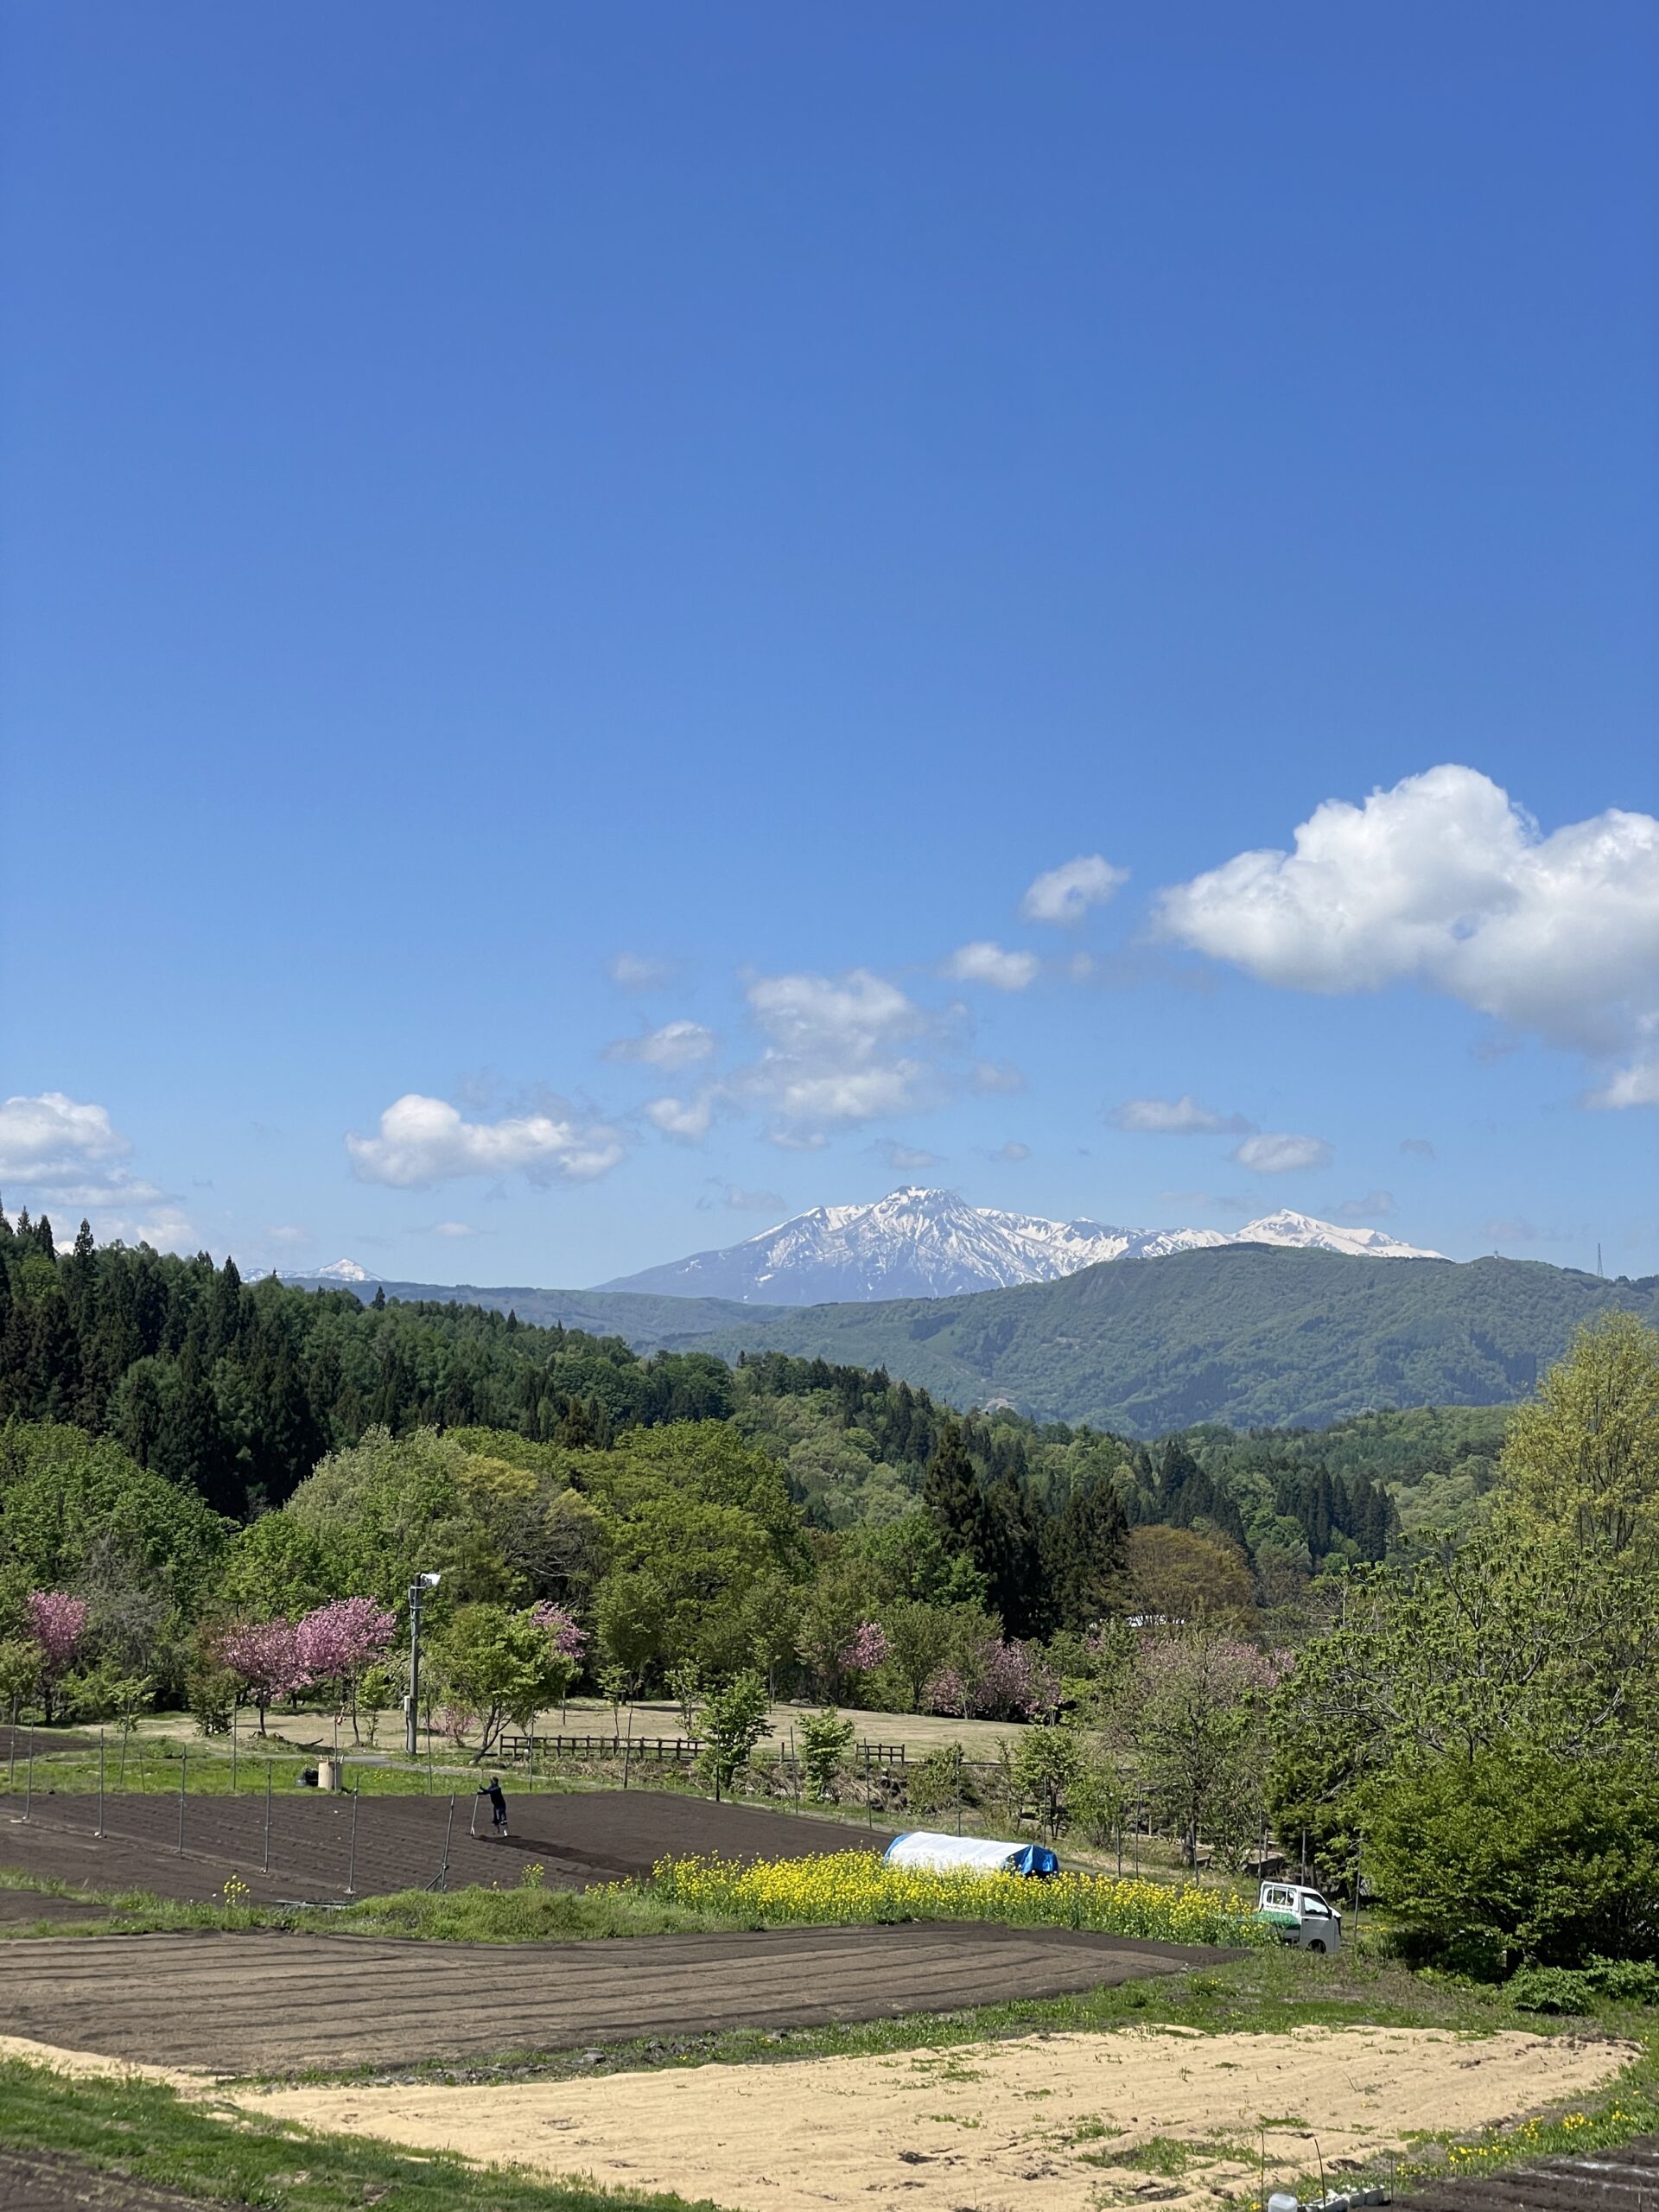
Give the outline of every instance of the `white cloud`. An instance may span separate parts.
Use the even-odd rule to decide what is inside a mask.
[[[1632,1107],[1659,1106],[1659,1057],[1642,1057],[1616,1071],[1605,1085],[1589,1094],[1584,1103],[1595,1109],[1617,1110]],[[1656,1026],[1649,1021],[1643,1025],[1644,1032]]]
[[[434,1224],[432,1233],[448,1239],[468,1239],[480,1233],[471,1225],[461,1221],[446,1220]]]
[[[1420,1138],[1408,1138],[1401,1141],[1398,1149],[1403,1154],[1418,1156],[1432,1161],[1437,1158],[1435,1147],[1429,1140]]]
[[[1038,957],[1029,952],[1007,950],[989,941],[976,941],[957,949],[944,963],[943,973],[955,981],[982,983],[1005,992],[1025,990],[1036,978],[1041,967]]]
[[[1255,1173],[1273,1174],[1321,1168],[1331,1166],[1335,1155],[1329,1142],[1317,1136],[1284,1134],[1263,1134],[1248,1136],[1229,1155],[1237,1163]]]
[[[313,1241],[311,1232],[302,1225],[288,1224],[267,1224],[265,1233],[271,1242],[289,1248],[308,1244]]]
[[[348,1135],[346,1141],[354,1174],[361,1180],[408,1189],[471,1175],[502,1176],[522,1170],[531,1182],[593,1179],[619,1164],[624,1150],[614,1132],[601,1125],[583,1126],[564,1111],[505,1117],[493,1122],[469,1122],[448,1102],[409,1093],[383,1111],[376,1135]]]
[[[731,1091],[774,1113],[784,1128],[857,1122],[910,1109],[930,1084],[931,1071],[925,1061],[900,1049],[929,1028],[928,1018],[899,988],[861,968],[837,978],[805,973],[752,979],[746,992],[751,1014],[767,1041],[760,1058],[729,1078]]]
[[[677,978],[679,963],[623,950],[609,957],[604,964],[610,980],[620,988],[632,992],[648,992],[666,988]]]
[[[1659,819],[1617,808],[1546,835],[1501,787],[1479,772],[1448,763],[1374,793],[1361,805],[1327,800],[1294,833],[1294,850],[1251,850],[1160,895],[1156,918],[1164,935],[1279,986],[1325,993],[1362,991],[1411,980],[1554,1044],[1604,1058],[1630,1052],[1659,1014]],[[1592,1103],[1614,1106],[1656,1103],[1641,1060],[1612,1078]]]
[[[1109,1110],[1106,1117],[1111,1126],[1124,1131],[1178,1135],[1251,1134],[1255,1125],[1237,1113],[1224,1116],[1200,1105],[1190,1094],[1173,1101],[1148,1098],[1131,1099]]]
[[[992,1160],[1009,1163],[1021,1163],[1031,1156],[1031,1147],[1020,1141],[1011,1139],[988,1154]]]
[[[666,1096],[648,1102],[644,1109],[646,1117],[662,1134],[688,1142],[700,1142],[707,1135],[713,1118],[715,1098],[713,1090],[706,1089],[687,1100]]]
[[[0,1183],[51,1188],[77,1186],[107,1188],[109,1179],[95,1172],[101,1165],[129,1156],[131,1142],[113,1128],[108,1110],[101,1105],[74,1101],[63,1093],[53,1091],[32,1096],[15,1096],[0,1103]]]
[[[766,1133],[767,1141],[779,1149],[794,1152],[815,1152],[823,1150],[828,1147],[830,1140],[823,1131],[796,1131],[780,1128],[775,1128]]]
[[[688,1020],[676,1020],[638,1037],[614,1040],[605,1047],[602,1057],[610,1061],[639,1063],[671,1071],[697,1064],[713,1055],[716,1042],[714,1033],[702,1024]]]
[[[1024,894],[1020,912],[1027,919],[1070,927],[1081,923],[1090,907],[1108,901],[1128,879],[1128,870],[1113,866],[1100,855],[1079,857],[1037,876]]]
[[[976,1091],[986,1095],[1013,1094],[1025,1090],[1025,1078],[1021,1071],[1009,1063],[981,1058],[975,1062],[970,1075],[971,1087]]]

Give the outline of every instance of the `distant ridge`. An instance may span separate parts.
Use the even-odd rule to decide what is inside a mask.
[[[1348,1229],[1286,1210],[1263,1217],[1234,1233],[1199,1228],[1154,1231],[1107,1225],[1087,1218],[1062,1222],[970,1205],[952,1192],[910,1185],[869,1205],[816,1207],[734,1245],[609,1281],[599,1289],[719,1298],[782,1306],[957,1295],[1068,1276],[1093,1265],[1124,1259],[1161,1258],[1179,1251],[1252,1243],[1287,1246],[1372,1258],[1438,1259],[1443,1255],[1412,1246],[1375,1229]]]
[[[1144,1437],[1208,1421],[1236,1427],[1324,1426],[1365,1411],[1429,1405],[1505,1405],[1527,1395],[1580,1325],[1614,1306],[1659,1325],[1659,1278],[1611,1281],[1539,1262],[1496,1259],[1388,1268],[1319,1250],[1231,1244],[1179,1253],[1144,1268],[1103,1263],[1056,1280],[963,1295],[789,1307],[640,1294],[385,1282],[386,1296],[410,1301],[461,1302],[626,1339],[638,1350],[707,1351],[728,1360],[767,1351],[885,1370],[960,1407],[1007,1403],[1038,1420],[1085,1423]],[[294,1277],[325,1292],[342,1286]]]

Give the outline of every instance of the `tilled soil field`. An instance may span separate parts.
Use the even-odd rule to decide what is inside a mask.
[[[265,1869],[266,1802],[263,1795],[186,1797],[163,1796],[110,1793],[105,1800],[100,1837],[97,1796],[35,1795],[28,1822],[22,1797],[0,1798],[0,1864],[94,1889],[138,1888],[184,1901],[212,1900],[234,1875],[254,1902],[324,1901],[437,1885],[516,1884],[531,1859],[543,1865],[549,1885],[569,1888],[645,1875],[664,1854],[792,1858],[888,1840],[887,1833],[671,1793],[633,1790],[515,1796],[511,1801],[512,1838],[504,1843],[489,1836],[487,1810],[470,1794],[449,1796],[330,1796],[289,1791],[270,1802],[270,1870]],[[479,1837],[469,1834],[476,1805]]]
[[[1401,2199],[1403,2212],[1650,2212],[1659,2202],[1659,2137],[1649,2136],[1613,2149],[1569,2158],[1553,2159],[1479,2179],[1461,2177],[1438,2182]]]
[[[665,1936],[554,1945],[483,1946],[270,1933],[17,1940],[5,1947],[0,1986],[0,2033],[163,2067],[204,2067],[219,2073],[285,2073],[308,2067],[393,2066],[753,2029],[821,2025],[1077,1992],[1218,1961],[1236,1954],[1062,1931],[944,1923]]]

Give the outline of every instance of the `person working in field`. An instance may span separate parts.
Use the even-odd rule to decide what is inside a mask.
[[[480,1787],[476,1796],[481,1798],[488,1798],[491,1808],[493,1834],[505,1839],[508,1834],[507,1807],[505,1798],[498,1777],[493,1776],[487,1783]]]

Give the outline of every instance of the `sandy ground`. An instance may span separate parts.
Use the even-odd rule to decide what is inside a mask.
[[[1091,2212],[1103,2205],[1156,2202],[1200,2208],[1258,2187],[1264,2122],[1268,2184],[1325,2164],[1327,2171],[1403,2145],[1409,2132],[1492,2126],[1595,2090],[1635,2055],[1633,2045],[1514,2033],[1465,2040],[1447,2031],[1357,2028],[1214,2037],[1170,2028],[1039,2037],[873,2059],[852,2058],[621,2075],[589,2082],[457,2088],[305,2088],[237,2095],[236,2102],[290,2120],[636,2188],[671,2190],[747,2212],[803,2212],[890,2200],[916,2212],[1026,2212],[1039,2184],[1045,2212]]]

